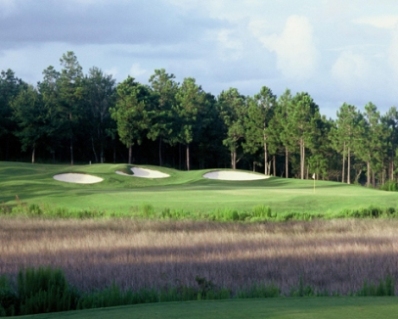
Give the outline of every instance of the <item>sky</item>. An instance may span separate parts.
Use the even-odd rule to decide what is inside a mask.
[[[0,0],[0,70],[12,69],[18,77],[31,84],[35,84],[42,79],[42,71],[51,65],[60,71],[61,67],[59,60],[66,51],[73,51],[86,74],[94,66],[111,75],[120,83],[129,75],[145,85],[155,69],[163,68],[180,82],[186,77],[193,77],[204,90],[217,96],[224,90],[234,87],[243,95],[253,95],[259,92],[262,86],[268,86],[278,97],[288,88],[294,94],[298,92],[308,92],[319,106],[322,114],[335,119],[338,108],[345,102],[352,104],[362,110],[366,103],[373,102],[383,115],[392,106],[398,106],[398,4],[393,0],[169,0]]]

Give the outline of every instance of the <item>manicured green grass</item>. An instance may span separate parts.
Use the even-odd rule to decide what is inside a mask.
[[[150,209],[159,212],[165,209],[178,210],[191,213],[192,215],[225,209],[244,211],[262,205],[270,207],[273,212],[283,212],[325,214],[331,217],[345,209],[355,209],[372,206],[381,207],[397,207],[398,193],[381,191],[354,185],[348,185],[335,182],[317,181],[314,193],[313,180],[301,180],[272,177],[266,180],[248,181],[223,181],[209,180],[201,177],[209,170],[202,170],[186,172],[160,167],[143,166],[170,174],[170,178],[156,179],[147,179],[131,176],[122,176],[115,174],[115,170],[126,169],[126,164],[74,165],[48,165],[7,162],[0,162],[0,203],[6,205],[14,205],[18,202],[64,208],[71,210],[93,210],[111,213],[131,215],[141,210],[146,206],[151,205]],[[104,178],[103,183],[84,185],[54,181],[52,175],[66,172],[80,172],[92,174]]]
[[[282,298],[260,299],[247,299],[212,301],[180,302],[161,303],[96,309],[80,311],[25,316],[22,318],[47,319],[68,319],[93,318],[97,319],[106,318],[140,318],[144,319],[161,318],[219,319],[226,318],[242,318],[261,319],[265,318],[314,319],[338,319],[345,318],[354,319],[358,318],[365,319],[371,319],[380,318],[385,319],[396,318],[398,313],[398,304],[396,297],[319,297],[317,298]]]

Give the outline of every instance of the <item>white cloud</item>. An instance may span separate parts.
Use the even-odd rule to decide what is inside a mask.
[[[265,48],[275,53],[277,57],[277,67],[282,73],[286,77],[293,79],[308,79],[315,73],[318,62],[318,52],[314,43],[312,25],[306,17],[302,16],[292,15],[287,20],[283,32],[279,35],[260,35],[265,32],[267,23],[259,21],[252,22],[249,28],[254,36],[260,40]]]
[[[130,75],[135,78],[138,78],[146,74],[147,72],[147,70],[141,67],[140,63],[134,63],[131,67],[129,72],[129,76]]]
[[[350,89],[355,87],[360,86],[368,80],[370,73],[370,65],[368,61],[361,55],[353,53],[350,51],[343,51],[340,55],[334,64],[331,71],[333,78],[338,82],[340,86]]]
[[[243,46],[240,40],[238,35],[234,34],[231,30],[223,29],[217,32],[217,40],[219,48],[219,55],[221,60],[239,60],[242,56]]]
[[[358,24],[367,25],[382,29],[394,29],[398,24],[398,15],[379,15],[381,16],[365,17],[354,20],[354,23]]]
[[[104,73],[110,75],[114,78],[116,78],[119,73],[118,68],[116,67],[112,67],[110,68],[105,70]]]
[[[396,77],[398,78],[398,26],[392,33],[392,37],[388,52],[388,59],[389,63],[392,68],[394,72]]]

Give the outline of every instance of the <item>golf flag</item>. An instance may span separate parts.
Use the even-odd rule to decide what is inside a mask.
[[[315,180],[316,175],[314,174],[316,173],[313,173],[312,178],[313,179]]]

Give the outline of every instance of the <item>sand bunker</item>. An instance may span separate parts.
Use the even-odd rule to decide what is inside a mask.
[[[169,174],[163,173],[159,171],[141,168],[138,167],[134,167],[131,169],[136,177],[149,178],[165,178],[170,176]]]
[[[207,173],[203,175],[204,178],[220,180],[242,181],[268,179],[270,176],[263,175],[255,173],[238,171],[225,170],[221,170],[219,171],[214,171]]]
[[[165,178],[170,176],[171,175],[155,170],[147,169],[136,167],[131,168],[131,169],[134,175],[130,175],[122,172],[120,171],[116,171],[117,174],[127,176],[131,176],[145,178]]]
[[[71,173],[67,173],[63,174],[60,174],[52,176],[55,180],[64,182],[73,183],[86,184],[90,184],[97,183],[103,181],[103,179],[102,178],[87,174]]]

